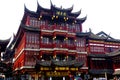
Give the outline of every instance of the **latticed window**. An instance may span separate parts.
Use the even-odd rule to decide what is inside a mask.
[[[104,52],[104,47],[96,46],[91,46],[90,48],[91,52]]]
[[[25,63],[26,66],[30,66],[35,65],[36,60],[35,60],[34,56],[37,56],[35,57],[39,56],[39,52],[33,51],[26,51],[26,52],[25,56],[26,54]]]
[[[50,37],[44,36],[42,39],[42,43],[48,43],[46,44],[51,43],[52,43],[52,38]]]
[[[39,33],[35,33],[27,32],[26,35],[26,48],[39,48]]]
[[[76,46],[79,47],[85,47],[85,39],[81,38],[77,38]]]
[[[74,39],[70,38],[68,38],[68,45],[74,45]]]
[[[86,42],[85,44],[86,40],[83,38],[77,38],[75,45],[76,43],[76,47],[77,51],[84,52],[85,52],[86,48]]]
[[[57,36],[55,40],[56,43],[61,44],[59,43],[64,43],[65,41],[64,42],[65,37],[61,36]]]
[[[75,24],[75,30],[78,32],[80,32],[80,25],[79,24]]]
[[[40,27],[41,25],[45,25],[46,23],[46,22],[42,20],[38,20],[37,18],[32,18],[31,16],[30,21],[30,26],[35,27]]]

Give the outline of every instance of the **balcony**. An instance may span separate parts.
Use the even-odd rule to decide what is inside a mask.
[[[67,27],[65,26],[58,25],[54,25],[54,30],[66,31],[67,31]]]
[[[41,27],[40,25],[41,34],[44,35],[52,35],[53,31],[53,27],[49,25],[42,25]]]
[[[61,43],[63,42],[59,43],[53,43],[55,49],[56,48],[67,48],[67,44],[65,43]]]
[[[76,32],[75,28],[68,28],[68,32],[71,33],[75,33]]]
[[[75,44],[67,44],[68,49],[71,50],[76,50],[76,48]]]
[[[40,27],[41,31],[48,32],[54,32],[57,34],[66,34],[68,32],[69,34],[73,34],[72,33],[74,34],[76,32],[75,28],[71,27],[63,26],[64,25],[59,25],[53,24],[55,25],[51,25],[45,24],[47,25],[41,25]],[[57,32],[58,33],[56,33],[56,32]]]
[[[40,47],[43,48],[53,48],[53,44],[50,42],[46,43],[42,43],[41,41]]]
[[[53,26],[47,25],[43,25],[39,27],[41,28],[39,29],[44,30],[53,30]]]

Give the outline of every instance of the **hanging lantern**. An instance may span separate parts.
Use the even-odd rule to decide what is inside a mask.
[[[78,40],[75,39],[74,41],[76,42]]]
[[[42,18],[42,15],[40,15],[40,18]]]
[[[54,19],[52,16],[52,21]]]
[[[53,15],[53,18],[55,18],[55,15]]]
[[[42,16],[41,14],[39,17],[39,20],[41,20]]]
[[[44,36],[41,36],[41,40],[43,37]]]
[[[75,24],[77,22],[75,19]]]
[[[38,19],[41,20],[41,18]]]
[[[53,37],[53,40],[57,38],[55,37],[57,36]]]
[[[39,57],[42,58],[42,55]]]
[[[68,16],[67,19],[68,21]]]
[[[58,18],[58,16],[55,17]]]

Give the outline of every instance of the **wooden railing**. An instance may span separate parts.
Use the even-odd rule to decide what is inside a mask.
[[[40,29],[45,30],[53,30],[53,26],[46,25],[42,25],[41,27],[40,25]]]
[[[53,43],[49,42],[50,43],[42,43],[41,41],[40,47],[43,48],[53,48]]]
[[[40,28],[42,30],[60,30],[67,31],[71,33],[75,33],[76,31],[76,29],[74,28],[70,28],[66,26],[58,25],[51,25],[45,24],[47,25],[41,25]]]
[[[68,28],[68,32],[73,33],[77,32],[76,31],[75,28]]]
[[[57,25],[56,24],[53,28],[57,30],[66,30],[67,32],[67,27],[65,26]]]
[[[66,43],[61,43],[63,42],[59,43],[51,43],[53,42],[46,43],[42,43],[41,41],[40,46],[40,48],[68,48],[70,50],[76,50],[76,45],[74,44],[71,45]],[[85,47],[84,50],[85,52]]]
[[[65,43],[53,43],[55,49],[56,48],[67,48],[67,44]]]
[[[68,49],[71,50],[76,50],[76,48],[75,44],[67,44]]]

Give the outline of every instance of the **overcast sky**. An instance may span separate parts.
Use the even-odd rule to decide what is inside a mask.
[[[89,29],[90,27],[93,33],[97,33],[101,31],[103,31],[110,35],[111,36],[115,38],[120,39],[120,4],[119,0],[51,0],[54,5],[56,5],[56,7],[61,7],[62,5],[62,8],[69,8],[73,5],[74,5],[73,10],[72,12],[76,12],[80,10],[81,8],[81,15],[78,17],[85,17],[87,14],[87,19],[83,24],[83,30],[84,32],[89,31]],[[6,39],[11,37],[13,33],[17,34],[16,33],[20,24],[20,22],[23,16],[24,10],[24,3],[28,9],[32,11],[36,11],[37,7],[37,0],[1,0],[0,3],[0,39]],[[50,8],[50,0],[38,0],[39,4],[43,7],[46,8]]]

